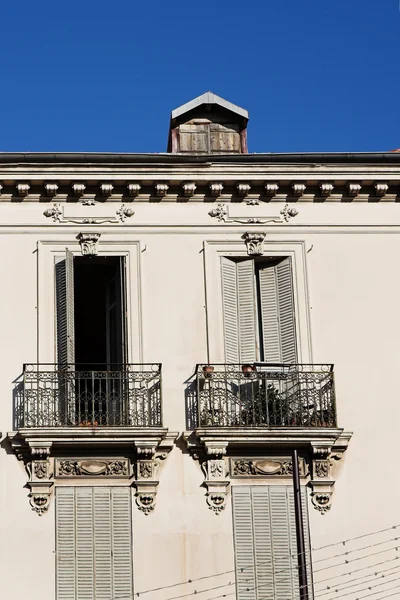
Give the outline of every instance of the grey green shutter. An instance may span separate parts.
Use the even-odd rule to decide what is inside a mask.
[[[58,261],[55,266],[56,274],[56,292],[57,344],[58,364],[62,366],[75,363],[74,317],[74,258],[72,253],[66,247],[65,259]]]
[[[110,487],[61,487],[56,489],[57,557],[57,600],[120,600],[133,597],[132,575],[131,512],[130,488]]]
[[[288,256],[276,265],[261,265],[258,270],[259,294],[263,356],[264,362],[276,362],[293,363],[297,362],[296,338],[291,260]]]
[[[299,587],[298,580],[296,534],[292,486],[232,486],[237,596],[237,600],[299,600]],[[303,487],[302,492],[304,525],[306,542],[306,550],[309,567],[309,597],[313,597],[312,590],[307,502],[306,492]]]
[[[256,313],[254,267],[254,260],[247,260],[237,263],[225,257],[221,257],[222,279],[223,316],[224,324],[225,354],[227,363],[250,362],[256,361]]]

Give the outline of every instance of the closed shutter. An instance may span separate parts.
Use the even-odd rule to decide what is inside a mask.
[[[56,290],[57,334],[57,346],[58,362],[61,367],[75,362],[74,318],[74,258],[72,253],[66,248],[65,259],[58,261],[55,268],[56,272]]]
[[[131,515],[130,488],[84,487],[61,487],[56,490],[57,538],[57,600],[125,600],[133,597],[132,574]]]
[[[293,363],[297,362],[296,338],[291,261],[289,257],[274,265],[261,265],[258,270],[259,296],[261,323],[263,358],[264,362],[276,362]]]
[[[292,486],[234,486],[232,490],[233,502],[234,536],[237,588],[237,600],[299,600],[299,589],[297,563],[296,529]],[[306,492],[302,488],[303,514],[309,575],[309,598],[313,597],[312,590],[307,503]]]
[[[256,361],[256,339],[256,324],[257,320],[256,313],[255,290],[254,260],[246,260],[237,263],[223,256],[221,260],[222,276],[222,288],[225,344],[225,354],[227,363],[252,362]]]

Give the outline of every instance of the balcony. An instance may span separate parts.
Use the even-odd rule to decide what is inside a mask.
[[[62,368],[55,364],[25,364],[23,371],[23,382],[16,399],[15,414],[15,429],[28,428],[77,427],[81,428],[124,427],[162,427],[161,396],[161,364],[128,364],[105,370],[100,368],[94,370],[81,365],[67,365]]]
[[[198,412],[197,419],[199,428],[228,427],[252,428],[301,427],[336,427],[336,413],[333,369],[333,365],[309,365],[299,364],[295,365],[256,363],[249,365],[229,364],[197,365],[196,371]]]

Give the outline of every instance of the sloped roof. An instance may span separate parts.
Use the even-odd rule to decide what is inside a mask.
[[[183,105],[173,110],[171,114],[171,120],[173,120],[204,104],[215,104],[247,120],[249,119],[248,111],[222,98],[210,91],[208,91]]]

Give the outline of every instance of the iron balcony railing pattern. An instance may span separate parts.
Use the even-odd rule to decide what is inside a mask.
[[[54,364],[25,364],[23,374],[23,384],[16,399],[15,415],[17,427],[94,427],[117,426],[153,427],[162,426],[161,377],[161,364],[137,364],[113,365],[109,368],[103,365],[99,367],[70,364],[62,367]]]
[[[197,381],[198,427],[336,427],[336,413],[333,371],[333,365],[322,365],[254,363],[250,365],[230,364],[196,365]]]

